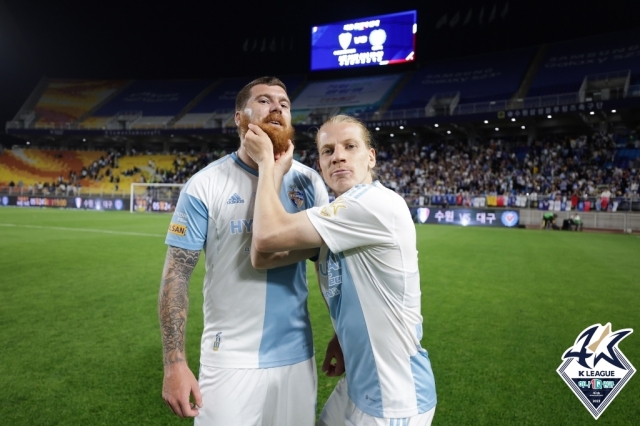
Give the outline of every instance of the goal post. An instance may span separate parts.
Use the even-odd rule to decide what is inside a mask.
[[[180,192],[185,184],[144,183],[131,183],[131,194],[130,213],[143,212],[174,212]]]

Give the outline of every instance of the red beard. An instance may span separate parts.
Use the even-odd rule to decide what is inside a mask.
[[[286,152],[289,140],[293,143],[294,133],[294,128],[286,123],[280,114],[273,112],[268,115],[261,123],[253,123],[250,119],[248,115],[243,112],[240,115],[240,121],[238,125],[240,135],[243,139],[248,129],[248,125],[250,123],[258,125],[269,137],[273,144],[274,154]],[[269,122],[276,121],[281,122],[281,126],[274,125]]]

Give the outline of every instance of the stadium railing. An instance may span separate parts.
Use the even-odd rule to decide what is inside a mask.
[[[588,101],[580,91],[550,95],[536,96],[513,100],[496,100],[473,103],[458,103],[452,111],[448,111],[448,115],[462,116],[483,113],[545,107],[552,107],[583,103]],[[383,112],[365,112],[354,115],[366,122],[420,118],[430,117],[426,107],[403,109],[390,109]],[[223,126],[227,120],[220,120],[220,123],[214,123],[209,121],[204,123],[200,118],[191,123],[187,120],[183,122],[179,121],[173,125],[167,125],[168,118],[163,116],[162,123],[156,123],[151,120],[143,125],[145,129],[187,128],[215,128]],[[97,126],[80,125],[77,123],[39,123],[40,128],[72,130]],[[325,114],[315,115],[311,114],[305,119],[304,124],[322,124]],[[626,97],[640,97],[640,84],[629,86]],[[11,121],[6,123],[6,129],[19,129],[25,127],[25,122]],[[107,129],[113,123],[118,123],[119,115],[108,118]]]
[[[411,207],[438,206],[448,205],[458,207],[467,205],[478,207],[488,207],[524,209],[562,211],[583,212],[596,211],[605,213],[609,212],[640,211],[640,195],[633,197],[612,197],[604,208],[600,197],[593,196],[579,199],[578,204],[580,208],[571,205],[571,201],[569,197],[565,200],[549,200],[549,196],[541,195],[536,198],[525,195],[496,195],[472,194],[461,196],[457,194],[425,194],[423,203],[407,202]]]
[[[546,198],[535,199],[526,195],[514,196],[493,196],[473,194],[460,197],[456,194],[445,195],[437,194],[428,194],[424,196],[424,202],[420,204],[414,201],[407,201],[408,207],[467,207],[509,209],[515,209],[562,212],[575,213],[573,212],[585,213],[596,212],[604,214],[611,213],[640,212],[640,196],[630,197],[612,197],[604,209],[599,197],[580,198],[580,209],[570,205],[570,200],[564,201],[550,201]],[[69,196],[74,195],[108,197],[130,197],[130,189],[128,185],[124,188],[117,190],[100,187],[74,187],[70,186],[63,193],[58,189],[52,190],[13,186],[0,186],[0,195],[43,196]]]
[[[89,197],[112,198],[127,198],[130,196],[129,189],[129,185],[123,184],[123,188],[117,190],[113,189],[107,189],[103,187],[77,187],[69,186],[63,192],[56,188],[52,190],[44,188],[41,190],[34,188],[30,190],[27,186],[18,187],[0,186],[0,196],[8,196],[15,195],[19,196],[58,197],[76,196]]]
[[[423,203],[418,205],[416,195],[411,195],[412,201],[406,201],[410,207],[463,207],[467,206],[479,208],[518,209],[527,209],[545,211],[589,212],[615,213],[620,212],[640,212],[640,196],[630,197],[613,197],[604,205],[599,197],[593,196],[585,198],[581,197],[578,202],[578,206],[572,206],[569,196],[564,200],[550,200],[548,196],[531,197],[526,195],[508,196],[502,196],[478,194],[470,194],[462,196],[458,194],[425,194]]]
[[[474,103],[460,103],[451,113],[451,115],[464,115],[532,108],[561,106],[569,104],[576,104],[584,102],[579,92],[530,97],[516,100],[499,100]],[[424,108],[413,108],[409,109],[388,110],[382,114],[374,113],[362,114],[358,117],[365,121],[388,120],[393,120],[413,118],[422,118],[427,116]],[[640,96],[640,85],[638,85],[638,90],[628,92],[628,97],[635,97]]]
[[[612,214],[608,212],[579,212],[580,217],[584,228],[590,229],[623,231],[628,233],[640,231],[640,214],[636,213],[626,213]],[[541,224],[544,211],[529,209],[520,209],[519,224],[527,226],[538,226]],[[569,219],[576,212],[572,211],[566,212],[556,212],[557,216],[555,223],[561,227],[564,220]]]
[[[562,224],[563,219],[569,219],[575,213],[579,214],[585,228],[590,229],[613,230],[629,232],[640,232],[640,197],[632,198],[617,198],[617,208],[613,211],[589,211],[573,209],[569,210],[545,209],[534,208],[531,204],[520,206],[513,205],[503,206],[494,206],[478,202],[481,197],[474,197],[475,204],[448,204],[432,203],[432,197],[426,197],[423,205],[408,202],[408,207],[412,209],[423,207],[429,208],[433,211],[450,210],[467,207],[476,209],[515,210],[519,211],[519,224],[527,226],[537,226],[541,224],[543,214],[548,211],[552,211],[558,215],[557,223]],[[11,196],[21,196],[27,199],[56,199],[72,197],[92,198],[106,200],[129,199],[131,195],[129,187],[116,191],[99,188],[87,188],[71,189],[63,193],[58,190],[49,191],[43,190],[30,190],[25,187],[18,187],[0,186],[0,207],[7,205]],[[596,204],[597,199],[592,197],[589,200]],[[51,203],[50,206],[59,206],[59,204]]]

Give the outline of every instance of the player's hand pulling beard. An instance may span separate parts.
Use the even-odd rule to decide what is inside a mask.
[[[281,114],[272,111],[262,122],[253,124],[258,125],[269,137],[273,144],[274,148],[274,154],[283,153],[287,151],[289,140],[294,141],[294,128],[286,123]],[[248,129],[248,124],[252,123],[248,115],[243,112],[240,116],[239,129],[241,137],[244,137]]]

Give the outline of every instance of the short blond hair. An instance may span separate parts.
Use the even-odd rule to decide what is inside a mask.
[[[320,134],[325,126],[333,124],[340,124],[345,123],[352,124],[358,127],[360,131],[362,139],[365,142],[367,149],[374,148],[374,154],[375,156],[376,148],[375,143],[370,132],[364,124],[364,123],[355,117],[343,114],[338,114],[327,119],[320,127],[316,135],[316,146],[318,146],[319,141],[318,139]],[[378,176],[373,167],[370,171],[373,180],[377,180]]]

